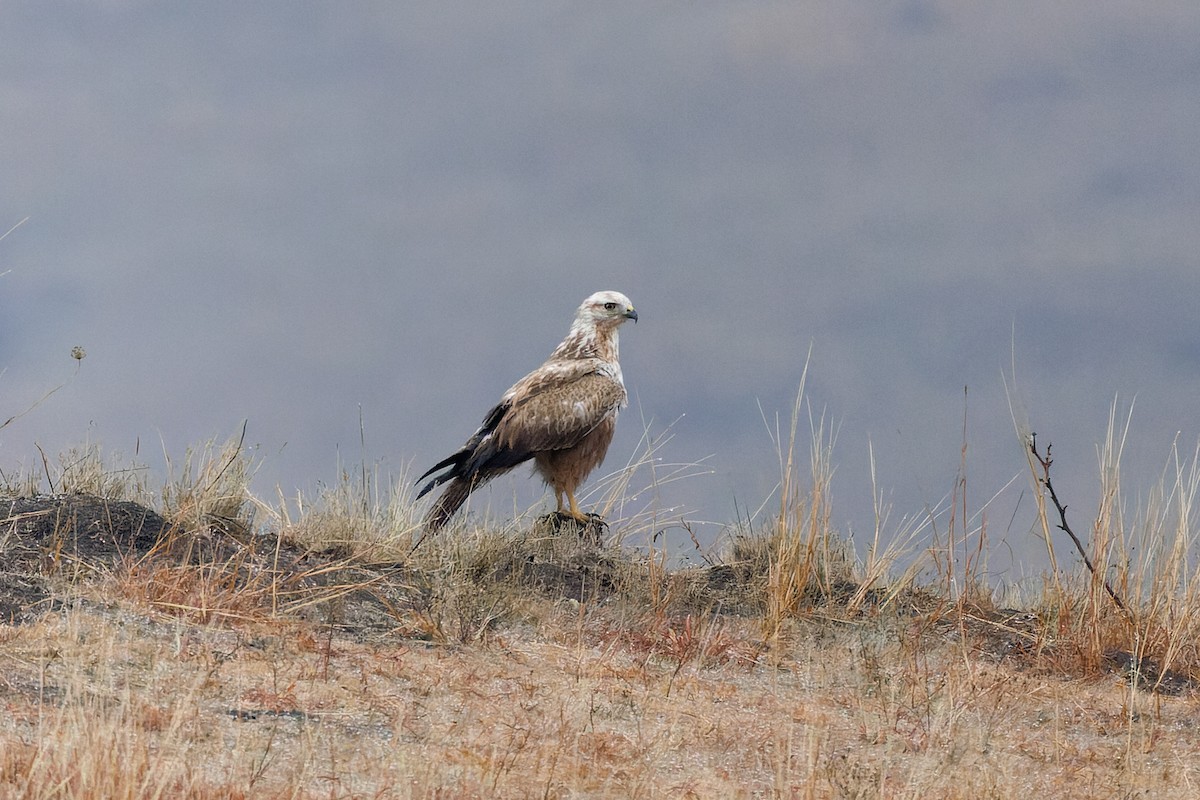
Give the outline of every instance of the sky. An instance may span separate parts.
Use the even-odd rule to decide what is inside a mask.
[[[630,487],[671,541],[687,540],[681,521],[712,542],[734,521],[769,517],[780,472],[773,431],[786,428],[808,358],[800,460],[808,461],[808,413],[833,428],[832,523],[860,543],[873,533],[875,492],[892,507],[891,530],[942,506],[964,473],[967,508],[996,550],[995,577],[1014,576],[1045,549],[1031,534],[1032,496],[1013,416],[1054,445],[1056,483],[1085,531],[1099,501],[1097,456],[1111,409],[1131,417],[1121,480],[1131,509],[1158,479],[1175,445],[1190,460],[1199,437],[1200,338],[1195,321],[1200,283],[1200,9],[1193,2],[972,4],[927,2],[560,3],[228,2],[180,4],[111,1],[6,3],[0,11],[0,232],[21,223],[0,245],[0,419],[25,409],[54,386],[66,386],[0,432],[0,469],[11,472],[87,442],[160,471],[190,448],[246,432],[259,495],[314,493],[357,463],[410,479],[460,445],[506,388],[541,362],[566,331],[576,305],[596,289],[629,294],[641,318],[622,330],[622,367],[631,396],[603,472],[639,458],[643,437],[662,438],[656,476],[693,463],[681,479],[656,483],[643,469]],[[553,502],[523,467],[487,493],[494,514]]]

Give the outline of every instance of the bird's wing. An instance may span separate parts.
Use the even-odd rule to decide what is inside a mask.
[[[625,401],[626,392],[621,382],[597,369],[585,360],[557,366],[541,374],[534,372],[511,390],[510,407],[497,424],[494,434],[496,444],[504,450],[524,454],[532,454],[540,451],[565,449],[573,446]]]

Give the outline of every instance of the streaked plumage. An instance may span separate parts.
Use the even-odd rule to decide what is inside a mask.
[[[574,492],[602,461],[613,437],[618,410],[626,404],[627,396],[618,359],[618,327],[627,319],[637,320],[637,314],[628,298],[619,292],[603,291],[588,297],[578,309],[567,336],[541,366],[512,386],[486,415],[482,424],[461,449],[434,465],[418,481],[444,469],[420,490],[418,498],[444,483],[449,484],[424,518],[426,531],[433,532],[443,527],[475,488],[531,459],[544,480],[556,493],[558,513],[585,523],[588,519],[578,508]]]

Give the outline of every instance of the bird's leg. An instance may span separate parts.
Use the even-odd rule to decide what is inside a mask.
[[[593,537],[598,541],[601,535],[601,530],[608,526],[598,514],[583,513],[579,508],[578,503],[571,489],[561,489],[555,489],[557,505],[556,511],[548,516],[557,531],[566,523],[571,522],[582,536],[586,530],[592,532]],[[567,501],[564,505],[564,494]]]
[[[570,519],[582,525],[588,523],[594,515],[585,514],[580,511],[575,497],[573,491],[569,489],[555,489],[556,495],[557,506],[555,514],[560,520],[565,520]],[[564,510],[564,494],[567,500],[567,508]]]
[[[580,510],[575,497],[573,491],[567,489],[566,493],[569,501],[569,512],[559,514],[565,518],[569,517],[582,526],[596,525],[597,526],[608,526],[598,513],[585,513]]]
[[[567,488],[566,493],[569,503],[569,516],[582,524],[586,524],[589,518],[579,510],[573,491]]]

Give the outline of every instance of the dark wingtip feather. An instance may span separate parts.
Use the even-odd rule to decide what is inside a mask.
[[[462,463],[466,457],[466,453],[461,450],[440,461],[431,467],[413,482],[418,483],[434,473],[442,469],[452,465],[456,466]]]
[[[420,489],[415,498],[417,500],[421,499],[435,487],[438,485],[439,481],[437,478],[428,482],[424,487]],[[423,479],[426,476],[422,476]]]

